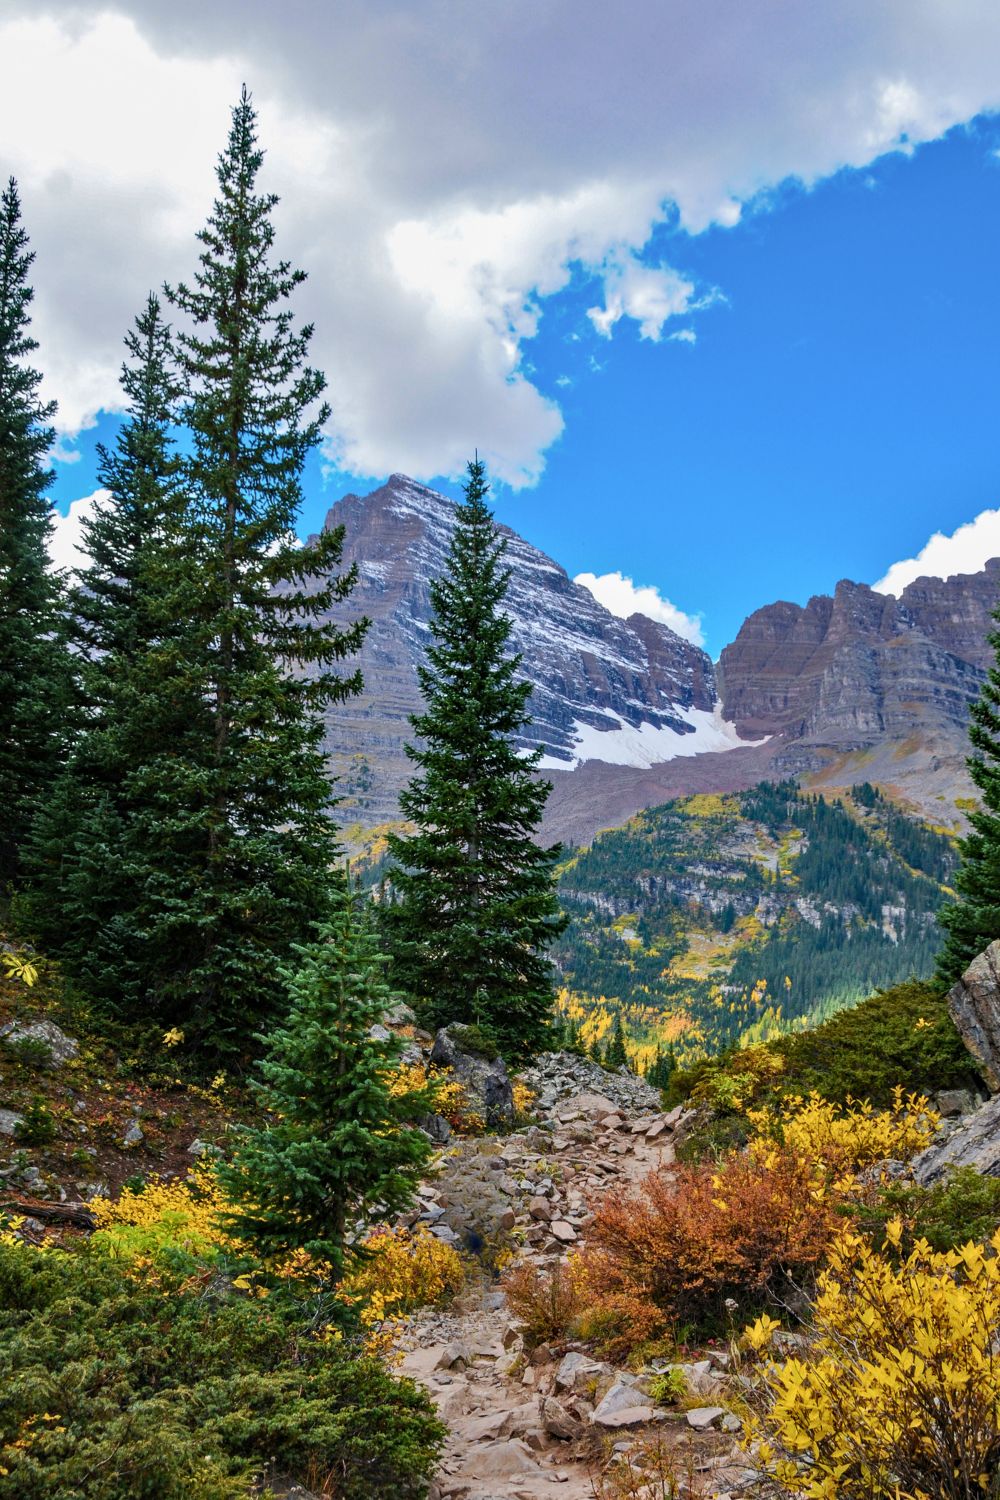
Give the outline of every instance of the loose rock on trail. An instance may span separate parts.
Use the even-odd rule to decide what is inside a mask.
[[[659,1407],[648,1389],[650,1375],[616,1369],[581,1349],[528,1351],[502,1292],[485,1276],[446,1311],[427,1309],[411,1318],[401,1339],[402,1370],[427,1388],[451,1431],[431,1500],[538,1500],[558,1494],[565,1500],[592,1500],[601,1493],[599,1474],[654,1429],[676,1455],[682,1495],[733,1500],[765,1494],[736,1439],[740,1421],[725,1409],[726,1354],[679,1367],[697,1407],[688,1411]],[[661,1112],[656,1093],[631,1075],[610,1073],[576,1056],[561,1054],[544,1058],[524,1079],[535,1092],[537,1125],[511,1135],[459,1143],[408,1219],[425,1223],[440,1237],[459,1244],[499,1223],[521,1241],[516,1258],[548,1268],[584,1243],[594,1202],[612,1185],[639,1182],[652,1170],[670,1167],[674,1159],[673,1135],[684,1111]]]

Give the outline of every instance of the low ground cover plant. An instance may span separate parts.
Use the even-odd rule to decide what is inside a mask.
[[[21,1243],[0,1243],[0,1360],[5,1398],[0,1405],[0,1497],[21,1500],[222,1500],[249,1495],[274,1454],[304,1486],[348,1500],[421,1496],[444,1436],[429,1401],[411,1382],[397,1380],[348,1337],[328,1337],[304,1330],[296,1307],[277,1298],[258,1300],[221,1287],[209,1266],[191,1274],[159,1262],[122,1266],[97,1246],[69,1253],[41,1252]]]
[[[669,1088],[669,1103],[691,1100],[708,1105],[721,1116],[738,1115],[749,1106],[772,1103],[786,1095],[816,1093],[833,1104],[865,1099],[877,1109],[890,1106],[895,1088],[932,1093],[942,1089],[979,1087],[980,1079],[947,1010],[944,994],[936,984],[913,980],[879,992],[859,1004],[842,1011],[813,1030],[790,1034],[751,1048],[733,1050],[674,1073]]]

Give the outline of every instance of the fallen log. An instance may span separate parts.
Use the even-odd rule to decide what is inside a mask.
[[[0,1210],[16,1213],[42,1221],[71,1224],[76,1227],[92,1230],[96,1227],[96,1222],[90,1209],[81,1202],[56,1203],[47,1201],[37,1201],[7,1192],[0,1195]]]

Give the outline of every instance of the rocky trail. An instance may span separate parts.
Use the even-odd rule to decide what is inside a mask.
[[[680,1406],[658,1407],[649,1390],[650,1379],[670,1366],[664,1361],[641,1373],[614,1368],[574,1345],[528,1350],[502,1291],[486,1276],[445,1312],[428,1309],[411,1319],[402,1338],[402,1370],[427,1388],[451,1432],[431,1500],[536,1500],[558,1494],[565,1500],[648,1493],[614,1489],[613,1472],[653,1433],[676,1466],[681,1496],[736,1500],[764,1494],[738,1443],[739,1421],[725,1406],[727,1354],[720,1349],[680,1367],[689,1396]],[[514,1234],[518,1259],[549,1267],[585,1241],[592,1203],[615,1184],[634,1182],[674,1162],[674,1134],[683,1112],[660,1113],[656,1094],[633,1076],[613,1074],[563,1053],[547,1059],[525,1079],[535,1092],[537,1124],[519,1133],[467,1143],[445,1155],[415,1214],[446,1240],[468,1239],[471,1225],[486,1237],[494,1225]],[[647,1494],[663,1497],[676,1492],[658,1487]]]

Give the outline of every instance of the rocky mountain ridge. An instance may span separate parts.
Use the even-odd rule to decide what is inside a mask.
[[[569,578],[564,569],[507,527],[500,527],[508,548],[512,645],[523,657],[522,676],[531,682],[532,733],[524,748],[543,745],[542,771],[554,782],[542,836],[582,844],[646,807],[692,793],[741,791],[764,779],[795,775],[811,786],[847,787],[861,781],[876,782],[937,824],[954,828],[962,823],[961,800],[972,793],[964,767],[968,707],[979,691],[992,652],[987,640],[1000,594],[1000,558],[976,574],[914,580],[897,598],[844,579],[831,596],[814,596],[803,606],[782,600],[753,612],[715,666],[705,651],[641,614],[620,620]],[[366,683],[363,696],[330,710],[324,744],[342,797],[341,822],[370,828],[398,817],[398,796],[412,769],[405,755],[410,717],[422,707],[416,671],[428,641],[431,580],[441,571],[453,524],[453,502],[402,475],[364,496],[348,495],[333,506],[324,524],[345,526],[345,561],[359,566],[359,586],[337,613],[344,621],[365,612],[373,624],[358,659]]]
[[[657,622],[638,615],[624,621],[609,612],[558,565],[509,529],[501,526],[512,576],[506,609],[512,619],[512,647],[523,655],[522,676],[532,683],[532,733],[524,748],[543,745],[545,772],[569,771],[593,757],[613,765],[641,766],[739,745],[738,737],[719,715],[714,668],[708,654]],[[445,497],[399,474],[368,496],[348,495],[331,508],[325,526],[345,525],[345,564],[357,563],[359,584],[336,616],[346,621],[364,612],[373,623],[357,660],[366,681],[363,696],[330,710],[325,746],[345,804],[341,817],[370,826],[397,816],[397,795],[411,773],[403,748],[410,735],[409,718],[422,707],[416,671],[427,646],[431,580],[441,572],[453,525],[453,504]]]

